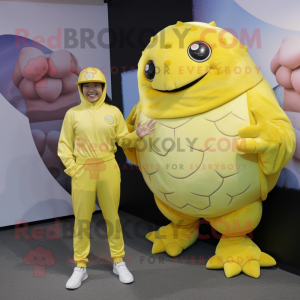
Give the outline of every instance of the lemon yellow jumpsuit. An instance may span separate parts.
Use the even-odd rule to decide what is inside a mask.
[[[120,262],[125,254],[122,230],[118,213],[120,194],[120,171],[114,155],[117,149],[115,143],[122,147],[132,147],[140,141],[135,131],[129,133],[122,114],[118,108],[104,102],[106,95],[106,81],[102,72],[95,68],[87,68],[80,73],[78,84],[85,82],[104,82],[102,95],[99,100],[93,103],[89,101],[83,96],[80,86],[78,88],[81,100],[81,104],[68,110],[63,121],[58,147],[58,154],[66,168],[65,172],[72,177],[72,200],[75,219],[73,242],[74,248],[74,259],[78,267],[86,267],[90,246],[90,224],[92,215],[95,210],[95,200],[96,194],[106,223],[111,256],[115,262]]]

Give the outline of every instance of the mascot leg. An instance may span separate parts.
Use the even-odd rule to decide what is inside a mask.
[[[185,215],[176,211],[165,204],[158,198],[154,195],[156,203],[158,207],[165,217],[173,222],[166,226],[162,226],[158,231],[149,232],[145,237],[152,242],[153,242],[152,253],[153,254],[164,252],[173,257],[178,256],[182,251],[190,246],[196,242],[198,235],[198,229],[199,225],[198,218]]]
[[[262,213],[262,201],[260,199],[255,202],[229,214],[219,217],[206,219],[214,229],[223,234],[216,248],[216,255],[210,258],[206,266],[209,269],[220,269],[224,268],[225,275],[228,278],[238,275],[241,271],[250,276],[256,278],[260,277],[260,266],[267,267],[276,265],[276,261],[272,257],[267,254],[262,252],[259,248],[246,234],[250,232],[256,228],[260,221]]]

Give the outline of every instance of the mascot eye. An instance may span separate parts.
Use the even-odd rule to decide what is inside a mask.
[[[35,67],[35,70],[38,70],[38,67]]]
[[[150,62],[149,60],[145,67],[145,74],[146,78],[150,81],[154,81],[153,80],[155,76],[156,70],[154,62],[150,60]]]
[[[203,62],[209,59],[211,55],[211,49],[209,45],[203,42],[193,42],[188,48],[188,54],[191,59],[197,62]]]
[[[46,70],[48,68],[44,67],[43,66],[43,70]]]

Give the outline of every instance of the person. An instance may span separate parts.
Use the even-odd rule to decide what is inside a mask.
[[[141,142],[143,137],[155,132],[155,123],[152,118],[148,123],[143,125],[139,123],[135,131],[129,133],[121,111],[116,107],[106,94],[107,86],[104,74],[98,68],[86,68],[80,72],[77,84],[81,100],[81,104],[68,110],[64,119],[58,144],[58,155],[66,168],[65,173],[72,177],[72,201],[75,218],[73,241],[74,251],[74,260],[77,264],[71,277],[66,284],[66,289],[76,289],[81,285],[82,281],[88,278],[86,266],[90,249],[90,224],[92,215],[95,210],[95,199],[97,195],[100,208],[106,222],[110,252],[113,262],[113,272],[119,276],[119,280],[123,283],[132,283],[134,279],[122,258],[125,256],[122,230],[118,213],[120,194],[120,171],[114,155],[117,150],[115,142],[122,147],[132,147]]]

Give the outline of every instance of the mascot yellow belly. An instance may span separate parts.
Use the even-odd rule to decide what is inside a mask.
[[[143,176],[149,188],[162,202],[179,212],[200,218],[221,216],[241,208],[255,201],[260,198],[260,184],[257,161],[257,157],[252,161],[243,156],[238,154],[235,146],[237,141],[239,129],[249,124],[246,93],[235,99],[209,112],[189,117],[173,119],[156,119],[156,132],[149,136],[145,137],[143,142],[139,144],[138,149],[139,162]],[[142,124],[150,120],[142,111],[139,118]]]
[[[242,272],[257,279],[260,275],[260,268],[277,264],[273,258],[260,250],[258,246],[246,235],[259,224],[262,213],[262,201],[266,199],[268,193],[275,185],[281,170],[289,161],[295,150],[295,135],[291,123],[278,104],[272,89],[253,62],[246,49],[233,35],[217,27],[214,22],[209,24],[192,22],[188,23],[179,22],[166,28],[153,37],[143,53],[138,66],[138,77],[140,100],[134,107],[126,121],[130,132],[134,130],[139,120],[143,124],[153,118],[156,122],[156,131],[142,140],[134,149],[124,149],[126,155],[134,163],[138,163],[146,183],[153,193],[158,208],[172,222],[156,231],[148,233],[146,237],[153,242],[152,254],[166,251],[170,256],[177,256],[198,239],[199,218],[203,218],[210,222],[212,227],[223,234],[216,249],[216,255],[207,262],[207,269],[224,269],[226,277],[232,277]]]

